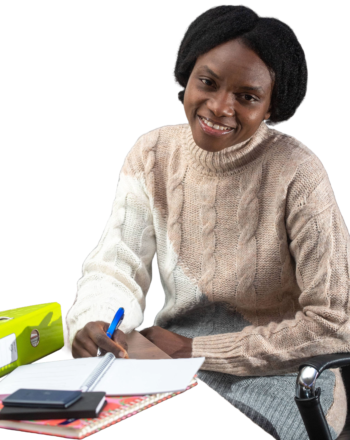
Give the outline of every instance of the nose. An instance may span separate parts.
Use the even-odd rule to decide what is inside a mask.
[[[220,117],[224,116],[229,117],[233,116],[235,114],[234,105],[234,98],[233,94],[225,91],[220,92],[222,93],[216,93],[211,99],[207,101],[207,105],[208,109],[212,111],[212,112],[216,117]]]

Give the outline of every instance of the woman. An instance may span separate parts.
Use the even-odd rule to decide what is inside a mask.
[[[277,439],[308,439],[294,400],[296,372],[302,358],[320,354],[349,351],[348,291],[349,287],[349,235],[335,200],[325,169],[315,154],[295,139],[267,127],[266,123],[273,124],[289,119],[303,100],[306,91],[307,73],[304,53],[292,30],[279,20],[258,17],[253,11],[242,6],[222,6],[208,10],[191,24],[181,43],[175,69],[175,77],[184,88],[178,98],[183,102],[188,124],[163,127],[143,135],[128,154],[121,172],[112,214],[98,246],[85,261],[76,300],[67,317],[74,356],[95,356],[98,346],[127,358],[126,334],[142,324],[146,293],[150,287],[152,258],[157,250],[160,274],[166,297],[164,307],[156,316],[155,326],[140,332],[172,357],[206,357],[199,377]],[[322,388],[323,406],[334,439],[345,424],[346,404],[344,387],[338,370],[324,372],[319,381]],[[106,328],[119,306],[125,307],[125,320],[112,342],[105,335]]]

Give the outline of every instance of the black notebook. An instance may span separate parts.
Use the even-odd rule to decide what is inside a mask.
[[[0,420],[35,420],[58,419],[96,418],[104,407],[105,401],[105,392],[84,392],[80,400],[65,409],[47,408],[12,407],[3,407],[0,411]]]

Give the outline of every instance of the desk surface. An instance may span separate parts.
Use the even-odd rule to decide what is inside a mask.
[[[130,359],[170,359],[172,358],[148,340],[142,335],[138,332],[134,330],[134,331],[126,335],[128,346],[128,352]]]
[[[128,354],[131,359],[173,359],[159,348],[143,336],[136,330],[133,330],[132,332],[126,335],[126,340],[128,344]],[[61,350],[66,356],[71,357],[71,351],[69,347],[68,340],[68,335],[64,326],[65,331],[64,336],[65,345]]]

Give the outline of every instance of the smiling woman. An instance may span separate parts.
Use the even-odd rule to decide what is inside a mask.
[[[189,124],[161,127],[142,136],[127,155],[120,176],[112,213],[99,243],[85,261],[75,302],[68,314],[67,319],[74,356],[96,356],[98,347],[114,352],[116,356],[124,356],[127,349],[124,335],[141,325],[152,276],[152,259],[157,251],[159,271],[165,294],[165,303],[155,319],[155,325],[140,332],[172,357],[206,357],[198,376],[277,440],[304,440],[308,437],[294,400],[294,390],[298,366],[303,358],[326,353],[347,352],[350,346],[349,303],[349,269],[350,237],[338,207],[325,169],[313,152],[295,139],[267,126],[290,119],[306,95],[307,73],[304,52],[292,30],[279,20],[259,17],[251,10],[242,6],[221,6],[206,11],[190,25],[181,43],[175,68],[175,77],[185,89],[179,93]],[[344,387],[339,370],[327,370],[318,381],[322,391],[322,404],[334,439],[345,424],[346,400]],[[111,342],[104,334],[118,307],[125,308],[125,319]]]
[[[208,10],[191,23],[181,43],[175,67],[175,79],[186,89],[192,71],[202,55],[206,54],[214,48],[218,48],[226,42],[239,42],[259,57],[260,68],[268,68],[273,84],[271,95],[271,113],[267,122],[275,123],[285,121],[293,115],[305,96],[307,83],[307,70],[304,52],[293,31],[285,23],[273,18],[260,18],[251,10],[242,6],[222,6]],[[180,102],[184,102],[185,89],[179,93]],[[238,68],[235,64],[234,69]]]
[[[202,149],[209,151],[219,151],[250,138],[258,129],[262,121],[270,118],[270,106],[273,83],[272,77],[267,67],[255,52],[245,46],[241,41],[236,39],[229,41],[214,48],[199,57],[189,78],[184,96],[184,106],[187,118],[189,122],[194,140]]]

